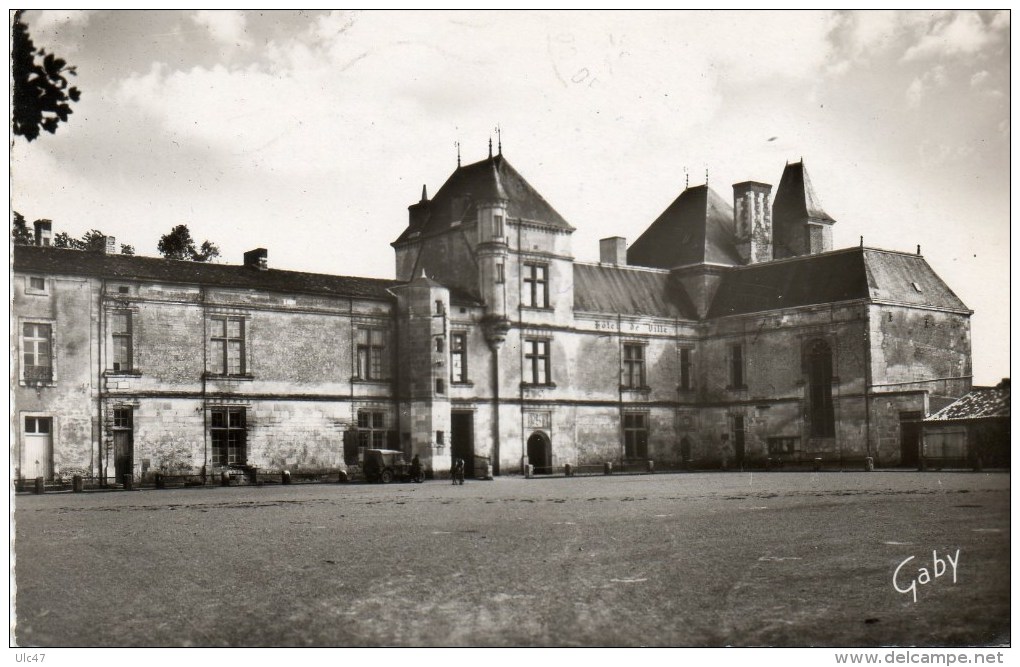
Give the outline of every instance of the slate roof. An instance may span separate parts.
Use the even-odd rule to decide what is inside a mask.
[[[706,185],[686,188],[627,250],[627,264],[667,269],[694,264],[709,263],[733,266],[741,264],[734,243],[734,220],[732,206]]]
[[[408,226],[393,244],[407,240],[416,232],[421,236],[444,232],[451,228],[451,222],[474,218],[475,211],[474,202],[497,199],[507,199],[507,217],[543,223],[569,232],[574,230],[530,184],[500,155],[457,168],[431,200],[420,202],[415,206],[426,206],[428,213],[427,219],[422,225]],[[461,214],[457,215],[455,200],[467,196],[469,204]]]
[[[931,307],[967,313],[971,312],[955,294],[934,272],[922,256],[860,247],[732,268],[725,272],[708,314],[709,318],[795,307],[861,299]]]
[[[825,212],[815,191],[802,161],[795,163],[790,163],[786,165],[777,190],[773,204],[773,219],[780,218],[789,218],[798,219],[809,218],[814,220],[834,222],[834,219]]]
[[[125,255],[107,255],[102,253],[45,247],[15,245],[13,254],[14,270],[63,275],[80,275],[129,280],[151,280],[171,283],[209,285],[280,292],[293,292],[391,301],[393,297],[386,289],[403,284],[399,281],[358,277],[339,276],[269,269],[264,271],[241,265],[229,265]]]
[[[954,421],[965,421],[985,419],[1008,419],[1010,415],[1010,390],[1008,380],[996,387],[986,388],[976,388],[966,395],[925,419],[925,423],[934,423]]]
[[[640,268],[574,263],[574,310],[580,312],[591,312],[611,314],[640,315],[687,319],[696,319],[695,311],[682,286],[668,272],[647,270]]]

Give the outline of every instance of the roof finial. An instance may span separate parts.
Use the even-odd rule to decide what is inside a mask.
[[[921,255],[921,246],[922,245],[918,244],[916,253],[917,255]]]
[[[497,123],[496,130],[498,142],[498,155],[502,156],[501,133],[501,127]]]
[[[425,279],[427,278],[424,266],[422,269],[421,279]]]
[[[489,159],[491,160],[493,157],[493,146],[492,141],[490,136],[488,141],[488,145]]]
[[[864,248],[864,239],[862,234],[860,237],[860,247]]]
[[[457,167],[460,168],[461,166],[461,160],[460,145],[459,141],[455,141],[455,145],[457,154]]]
[[[423,184],[422,189],[421,201],[424,202],[428,200],[426,186],[426,184]]]
[[[706,166],[705,177],[705,184],[706,188],[708,187],[709,183],[709,170]]]
[[[684,167],[685,181],[685,190],[689,188],[689,174],[686,166]]]

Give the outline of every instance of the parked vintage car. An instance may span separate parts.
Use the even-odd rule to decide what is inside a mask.
[[[390,483],[395,480],[404,481],[413,481],[419,484],[425,480],[424,472],[419,466],[416,470],[412,470],[412,464],[405,461],[402,452],[398,450],[378,449],[366,449],[364,452],[363,469],[366,480],[372,482]]]

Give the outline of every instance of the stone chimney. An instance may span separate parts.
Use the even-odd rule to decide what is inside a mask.
[[[602,238],[599,242],[600,248],[600,263],[616,265],[627,265],[627,243],[625,237],[617,237]]]
[[[52,221],[43,219],[34,221],[35,233],[35,245],[40,246],[52,246]]]
[[[244,266],[262,271],[268,270],[268,251],[264,248],[257,248],[244,253]]]
[[[409,226],[416,231],[420,231],[428,221],[430,217],[430,209],[429,200],[427,194],[426,186],[423,184],[422,189],[422,193],[420,201],[408,207],[409,213]]]
[[[104,239],[103,253],[108,255],[112,254],[116,254],[116,238],[113,236],[105,236]]]
[[[772,188],[770,184],[750,181],[733,184],[733,202],[736,248],[743,263],[748,264],[771,261],[773,257],[773,235],[770,196]]]

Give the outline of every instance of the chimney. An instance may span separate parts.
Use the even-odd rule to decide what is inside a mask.
[[[116,254],[116,238],[113,236],[105,236],[104,239],[103,253],[108,255],[112,254]]]
[[[772,220],[770,197],[772,185],[753,181],[746,181],[733,185],[733,202],[736,248],[744,265],[771,261],[773,257]]]
[[[35,245],[40,246],[52,246],[52,223],[50,220],[42,219],[34,221],[35,233]]]
[[[257,248],[244,253],[244,266],[262,271],[268,270],[268,251],[264,248]]]
[[[625,238],[617,236],[602,239],[599,241],[600,247],[600,263],[616,265],[627,265],[627,243]]]
[[[420,201],[408,207],[409,213],[409,226],[413,229],[418,230],[426,224],[430,216],[430,207],[426,187],[423,183],[422,189],[422,193]]]

